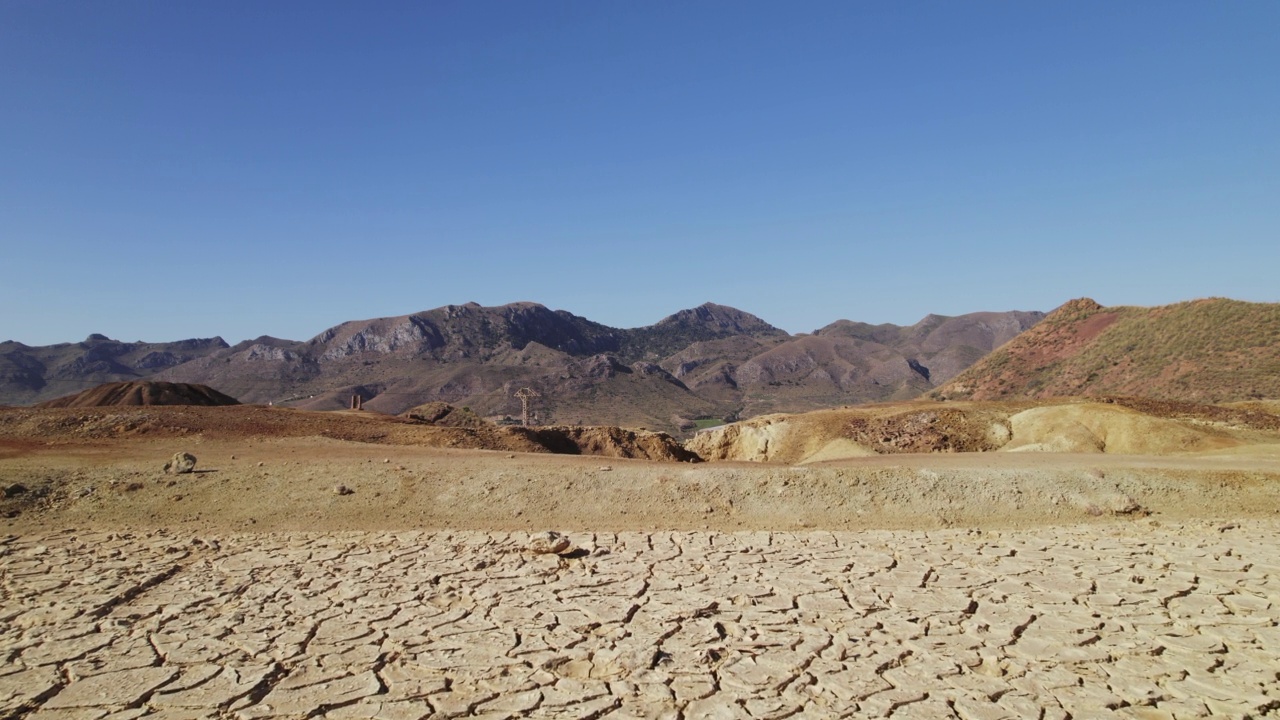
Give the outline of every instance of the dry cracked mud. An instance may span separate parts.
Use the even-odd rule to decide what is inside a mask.
[[[530,552],[527,532],[455,531],[205,534],[181,530],[36,532],[0,538],[0,717],[40,720],[258,718],[779,718],[878,717],[913,718],[1260,717],[1280,709],[1280,559],[1280,520],[1250,519],[1227,523],[1134,521],[1020,530],[570,533],[576,550],[565,557]]]

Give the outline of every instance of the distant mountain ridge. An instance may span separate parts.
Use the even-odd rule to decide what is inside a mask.
[[[67,394],[104,382],[142,378],[207,385],[245,402],[288,404],[317,409],[346,408],[352,394],[362,396],[366,408],[395,414],[433,400],[469,407],[481,415],[519,415],[514,390],[528,386],[542,394],[535,407],[541,421],[634,425],[666,429],[688,427],[692,418],[746,416],[773,411],[797,411],[870,401],[911,398],[932,389],[1044,316],[1036,312],[978,313],[950,318],[932,315],[909,327],[837,321],[811,335],[793,336],[742,310],[710,303],[676,313],[643,328],[617,329],[535,303],[519,302],[490,308],[469,302],[402,316],[343,322],[304,342],[262,337],[230,347],[219,338],[163,344],[125,344],[98,337],[79,344],[32,348],[16,343],[0,344],[0,404],[27,404]],[[74,367],[93,370],[77,376]],[[109,355],[112,363],[95,365]]]
[[[79,343],[67,343],[34,347],[12,341],[0,342],[0,404],[32,404],[88,389],[104,383],[125,382],[147,378],[167,368],[171,368],[229,347],[222,338],[194,339],[163,343],[121,342],[99,334],[92,334]]]
[[[1219,298],[1204,299],[1156,307],[1105,307],[1086,297],[1068,302],[1051,313],[1042,322],[968,368],[929,395],[939,399],[970,399],[979,400],[1065,396],[1118,395],[1209,403],[1280,398],[1280,304],[1251,303]]]

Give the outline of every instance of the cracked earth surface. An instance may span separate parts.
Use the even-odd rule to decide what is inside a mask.
[[[36,533],[0,539],[0,717],[46,720],[116,718],[425,718],[429,717],[698,718],[869,717],[918,718],[1259,717],[1280,709],[1280,561],[1276,556],[1280,521],[1160,524],[1145,521],[1013,531],[719,532],[637,532],[571,535],[577,550],[568,557],[530,553],[528,533],[468,531],[198,535],[173,531]]]

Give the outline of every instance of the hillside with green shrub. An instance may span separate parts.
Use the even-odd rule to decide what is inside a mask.
[[[1213,403],[1280,398],[1280,305],[1211,298],[1157,307],[1104,307],[1089,299],[1073,300],[1049,315],[1042,322],[984,358],[929,395],[937,399],[971,399],[978,400],[1086,395],[1124,395]]]

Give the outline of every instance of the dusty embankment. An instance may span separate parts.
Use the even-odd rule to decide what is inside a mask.
[[[14,531],[66,527],[192,527],[230,531],[445,528],[505,530],[592,530],[1002,527],[1088,522],[1117,517],[1271,517],[1280,507],[1280,442],[1270,414],[1205,406],[1147,406],[1077,402],[1053,404],[906,404],[758,418],[701,435],[688,445],[713,463],[676,462],[688,453],[666,435],[611,428],[444,427],[371,413],[319,413],[248,406],[0,410],[0,519]],[[195,474],[165,475],[162,466],[179,451],[198,457]]]
[[[1105,398],[1015,402],[900,403],[825,410],[795,415],[781,414],[767,415],[700,433],[685,444],[705,460],[740,460],[798,464],[885,454],[924,453],[980,453],[997,452],[1111,454],[1169,456],[1235,451],[1273,453],[1280,449],[1280,417],[1260,408],[1240,408],[1128,398]]]
[[[503,530],[798,529],[1005,527],[1097,521],[1117,517],[1270,517],[1280,510],[1280,461],[1262,454],[1164,458],[1057,454],[944,454],[883,456],[795,467],[752,463],[670,463],[590,457],[376,445],[319,438],[220,440],[189,438],[46,447],[0,445],[0,476],[26,489],[0,503],[9,532],[69,527],[173,527],[226,531],[458,528]],[[162,464],[177,450],[199,457],[196,473],[172,476],[161,472]]]

